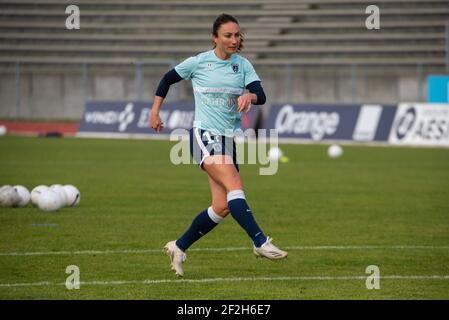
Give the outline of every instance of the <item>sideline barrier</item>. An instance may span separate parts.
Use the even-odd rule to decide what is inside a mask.
[[[96,102],[88,102],[81,120],[79,130],[77,136],[86,137],[102,137],[129,138],[133,137],[167,138],[174,129],[191,129],[194,117],[194,105],[192,102],[182,103],[164,103],[160,111],[160,116],[165,127],[158,135],[154,130],[149,128],[148,124],[151,108],[151,102],[143,102],[113,101],[109,102],[101,101]],[[242,117],[242,127],[244,130],[250,128],[254,129],[256,125],[260,112],[258,108],[253,107],[248,113],[244,113]]]
[[[395,106],[384,106],[375,104],[355,105],[316,105],[306,104],[294,105],[286,104],[284,105],[273,105],[265,122],[262,128],[269,129],[277,129],[280,139],[311,141],[333,141],[337,140],[342,141],[369,142],[388,142],[389,131],[393,122],[396,110]]]
[[[401,103],[398,107],[393,125],[390,131],[389,142],[395,145],[424,146],[428,146],[449,147],[449,104],[435,104],[413,103]]]
[[[449,104],[423,103],[402,103],[397,106],[390,105],[368,104],[334,105],[314,104],[276,104],[272,106],[268,115],[260,127],[267,130],[276,129],[281,142],[329,142],[366,143],[392,145],[449,147]],[[164,103],[160,115],[166,127],[158,135],[148,125],[151,102],[99,102],[88,102],[76,136],[93,137],[136,138],[156,138],[167,139],[172,131],[176,129],[190,129],[193,123],[194,115],[194,106],[193,102],[183,103]],[[258,119],[261,113],[259,107],[254,106],[249,113],[244,113],[242,117],[242,129],[257,129]]]

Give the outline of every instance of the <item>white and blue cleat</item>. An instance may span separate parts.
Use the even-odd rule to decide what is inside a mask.
[[[257,258],[262,257],[267,258],[271,260],[277,260],[285,258],[288,256],[288,252],[281,250],[271,243],[273,239],[271,237],[267,237],[267,241],[260,247],[253,247],[253,251]]]
[[[171,270],[175,271],[176,276],[180,277],[184,277],[184,273],[182,265],[184,261],[186,261],[187,257],[186,253],[181,250],[176,244],[176,241],[171,241],[166,244],[164,248],[166,253],[170,258],[171,265]]]

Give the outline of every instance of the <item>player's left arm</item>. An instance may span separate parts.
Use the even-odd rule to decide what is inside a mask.
[[[257,105],[261,105],[265,103],[266,99],[264,91],[261,85],[261,81],[254,68],[250,62],[244,58],[242,59],[244,86],[249,92],[244,94],[238,98],[238,111],[241,112],[245,110],[248,112],[253,104]]]
[[[238,98],[238,111],[243,112],[244,110],[249,111],[252,105],[263,105],[266,101],[266,96],[262,87],[260,81],[254,81],[250,83],[245,87],[250,91],[244,94]]]

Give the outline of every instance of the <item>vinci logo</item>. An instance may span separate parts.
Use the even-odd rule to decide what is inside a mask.
[[[135,114],[133,110],[134,106],[133,103],[128,103],[125,107],[123,111],[119,112],[110,110],[106,111],[93,111],[85,113],[85,122],[88,124],[96,124],[113,125],[118,124],[118,132],[125,132],[129,124],[132,123],[135,117]]]

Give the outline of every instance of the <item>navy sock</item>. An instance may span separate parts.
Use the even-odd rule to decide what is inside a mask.
[[[212,230],[223,218],[219,216],[213,211],[212,207],[207,208],[209,209],[203,211],[195,217],[190,226],[180,238],[176,241],[176,245],[183,251],[186,251],[193,243]]]
[[[227,194],[228,206],[232,216],[247,233],[254,243],[255,247],[259,247],[266,242],[267,239],[255,220],[253,215],[246,201],[243,190],[233,190]]]

